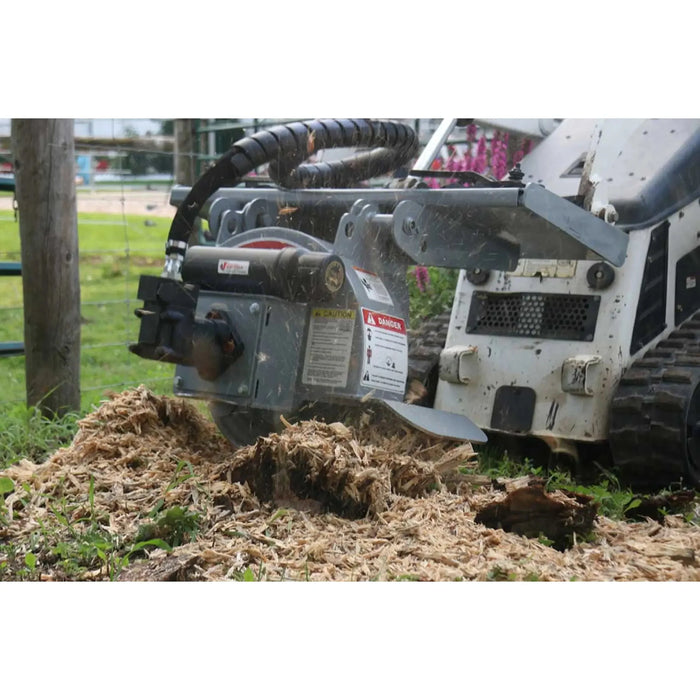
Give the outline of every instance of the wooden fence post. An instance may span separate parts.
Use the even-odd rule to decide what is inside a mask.
[[[194,185],[196,175],[194,151],[193,125],[191,119],[175,119],[174,124],[175,173],[175,184],[184,185]]]
[[[80,299],[74,137],[74,121],[65,119],[13,119],[11,128],[19,222],[23,276],[24,329],[27,405],[39,406],[45,415],[61,415],[80,408]]]

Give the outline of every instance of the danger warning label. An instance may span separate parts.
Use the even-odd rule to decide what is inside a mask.
[[[361,380],[362,385],[403,394],[407,375],[408,356],[406,327],[403,319],[367,309],[362,307],[363,333],[363,362]]]
[[[345,387],[347,383],[356,312],[350,309],[313,308],[311,314],[302,378],[303,384],[337,387]]]

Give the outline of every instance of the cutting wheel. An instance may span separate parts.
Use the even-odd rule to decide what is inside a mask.
[[[243,446],[255,443],[258,437],[281,430],[282,426],[278,415],[271,411],[260,409],[247,409],[221,402],[211,402],[209,406],[214,422],[225,437],[236,446]]]

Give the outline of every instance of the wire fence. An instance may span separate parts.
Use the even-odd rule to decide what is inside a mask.
[[[138,323],[133,310],[141,305],[137,298],[138,280],[142,273],[159,274],[162,266],[167,229],[174,210],[168,203],[170,185],[162,185],[157,188],[120,188],[116,190],[95,186],[78,189],[78,234],[80,250],[79,269],[81,284],[81,403],[84,409],[98,402],[108,390],[116,391],[143,383],[159,391],[167,391],[173,375],[172,366],[145,361],[129,352],[128,346],[138,339]],[[0,280],[0,343],[9,344],[10,352],[22,340],[24,333],[23,284],[31,285],[31,280],[17,276],[3,276]],[[0,360],[0,371],[4,377],[0,408],[25,401],[24,354],[14,352]],[[0,262],[20,261],[19,225],[11,208],[11,195],[0,201]],[[23,277],[32,273],[22,269]]]
[[[136,295],[141,274],[159,275],[162,269],[167,234],[175,209],[169,202],[174,179],[175,165],[172,137],[167,148],[153,146],[168,139],[158,138],[147,144],[144,138],[124,139],[95,139],[96,145],[90,146],[88,140],[76,141],[76,179],[81,299],[81,407],[86,410],[112,392],[143,384],[154,390],[166,392],[172,389],[174,365],[145,360],[128,351],[129,345],[137,341],[140,325],[133,311],[142,305]],[[0,275],[0,373],[3,389],[0,395],[0,412],[26,402],[25,359],[21,348],[24,330],[23,285],[31,285],[30,272],[22,269],[22,277],[8,271]],[[276,122],[269,120],[195,120],[193,127],[193,150],[179,155],[191,158],[197,164],[195,175],[212,162],[237,139]],[[0,191],[0,265],[21,261],[18,214],[12,191]],[[6,148],[0,150],[0,167],[12,163],[12,153]]]

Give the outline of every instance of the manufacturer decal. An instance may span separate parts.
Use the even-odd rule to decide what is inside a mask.
[[[218,264],[218,273],[225,275],[240,275],[247,276],[249,273],[249,261],[219,259]]]

